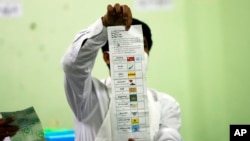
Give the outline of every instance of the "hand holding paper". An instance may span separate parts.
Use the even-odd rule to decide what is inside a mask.
[[[23,110],[11,112],[0,112],[0,113],[5,120],[7,120],[7,122],[3,120],[3,124],[10,127],[14,127],[15,125],[16,129],[18,126],[18,129],[15,130],[12,128],[9,128],[5,130],[0,130],[0,135],[5,132],[6,133],[6,130],[10,133],[12,131],[11,135],[7,135],[11,137],[11,141],[45,141],[45,139],[42,126],[39,118],[35,111],[34,107],[30,107]],[[9,117],[13,117],[16,119],[14,120]],[[1,121],[0,119],[0,123],[1,125]],[[17,130],[19,131],[17,132],[16,132]],[[11,126],[10,124],[11,122]]]
[[[107,12],[102,18],[102,22],[104,26],[110,26],[121,25],[125,25],[127,31],[130,27],[132,22],[132,14],[130,8],[126,5],[121,5],[117,3],[113,6],[109,5],[107,7]]]
[[[15,135],[19,128],[18,126],[10,125],[15,119],[11,118],[8,118],[4,119],[0,118],[0,140],[2,140],[6,137],[8,136],[12,136]]]

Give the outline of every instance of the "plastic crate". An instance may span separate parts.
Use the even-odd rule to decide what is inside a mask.
[[[65,129],[47,129],[45,130],[44,130],[46,141],[74,141],[75,134],[73,130]]]

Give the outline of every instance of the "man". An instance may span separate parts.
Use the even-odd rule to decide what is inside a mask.
[[[111,85],[110,78],[101,81],[94,78],[91,74],[97,54],[99,49],[102,48],[103,52],[103,58],[108,67],[110,63],[108,51],[107,34],[106,26],[124,25],[128,31],[132,23],[133,24],[142,24],[144,40],[144,50],[146,54],[148,54],[152,45],[151,35],[149,27],[144,23],[138,20],[132,18],[132,14],[129,7],[126,5],[115,4],[114,6],[108,5],[107,9],[107,13],[88,28],[78,33],[72,44],[68,49],[62,61],[63,68],[65,73],[65,91],[68,102],[75,116],[75,141],[112,141],[111,136],[112,132],[110,129],[111,125],[109,105],[110,106]],[[179,131],[181,123],[179,104],[175,99],[168,95],[149,88],[147,94],[152,104],[149,108],[153,112],[150,123],[150,131],[152,135],[151,141],[180,141],[181,137]],[[132,138],[121,139],[121,141],[127,140],[130,141],[136,141]]]

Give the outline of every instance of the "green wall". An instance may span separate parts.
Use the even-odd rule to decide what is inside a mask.
[[[30,106],[34,106],[42,122],[44,128],[73,128],[73,116],[65,97],[63,87],[63,74],[60,62],[61,58],[77,32],[86,27],[106,12],[106,5],[114,2],[126,3],[131,7],[134,16],[143,20],[151,26],[153,37],[153,48],[150,54],[150,61],[147,79],[148,86],[168,93],[175,97],[180,103],[183,121],[181,132],[185,141],[229,141],[229,124],[250,124],[249,104],[250,92],[250,67],[249,63],[250,43],[250,0],[244,0],[235,1],[231,0],[175,0],[173,9],[163,11],[141,11],[136,9],[133,1],[124,0],[116,1],[112,0],[100,1],[95,0],[89,1],[76,0],[72,1],[68,0],[38,1],[34,3],[30,0],[22,0],[23,8],[23,16],[19,18],[0,18],[0,96],[0,111],[20,110]],[[106,68],[99,53],[93,74],[99,78],[105,78],[108,74]]]

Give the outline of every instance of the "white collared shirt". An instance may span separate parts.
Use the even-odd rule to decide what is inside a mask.
[[[68,49],[62,60],[63,69],[65,73],[65,91],[68,102],[75,116],[75,141],[94,141],[101,126],[104,120],[109,109],[110,97],[109,99],[110,83],[110,79],[108,79],[101,81],[93,77],[91,74],[95,61],[98,51],[107,41],[107,29],[102,24],[101,18],[100,18],[88,28],[78,33],[73,42]],[[181,137],[179,132],[181,124],[180,110],[178,102],[174,98],[167,94],[163,93],[157,91],[152,89],[147,89],[152,92],[155,101],[159,101],[162,109],[155,109],[160,111],[160,122],[159,129],[154,137],[154,141],[180,141]]]

